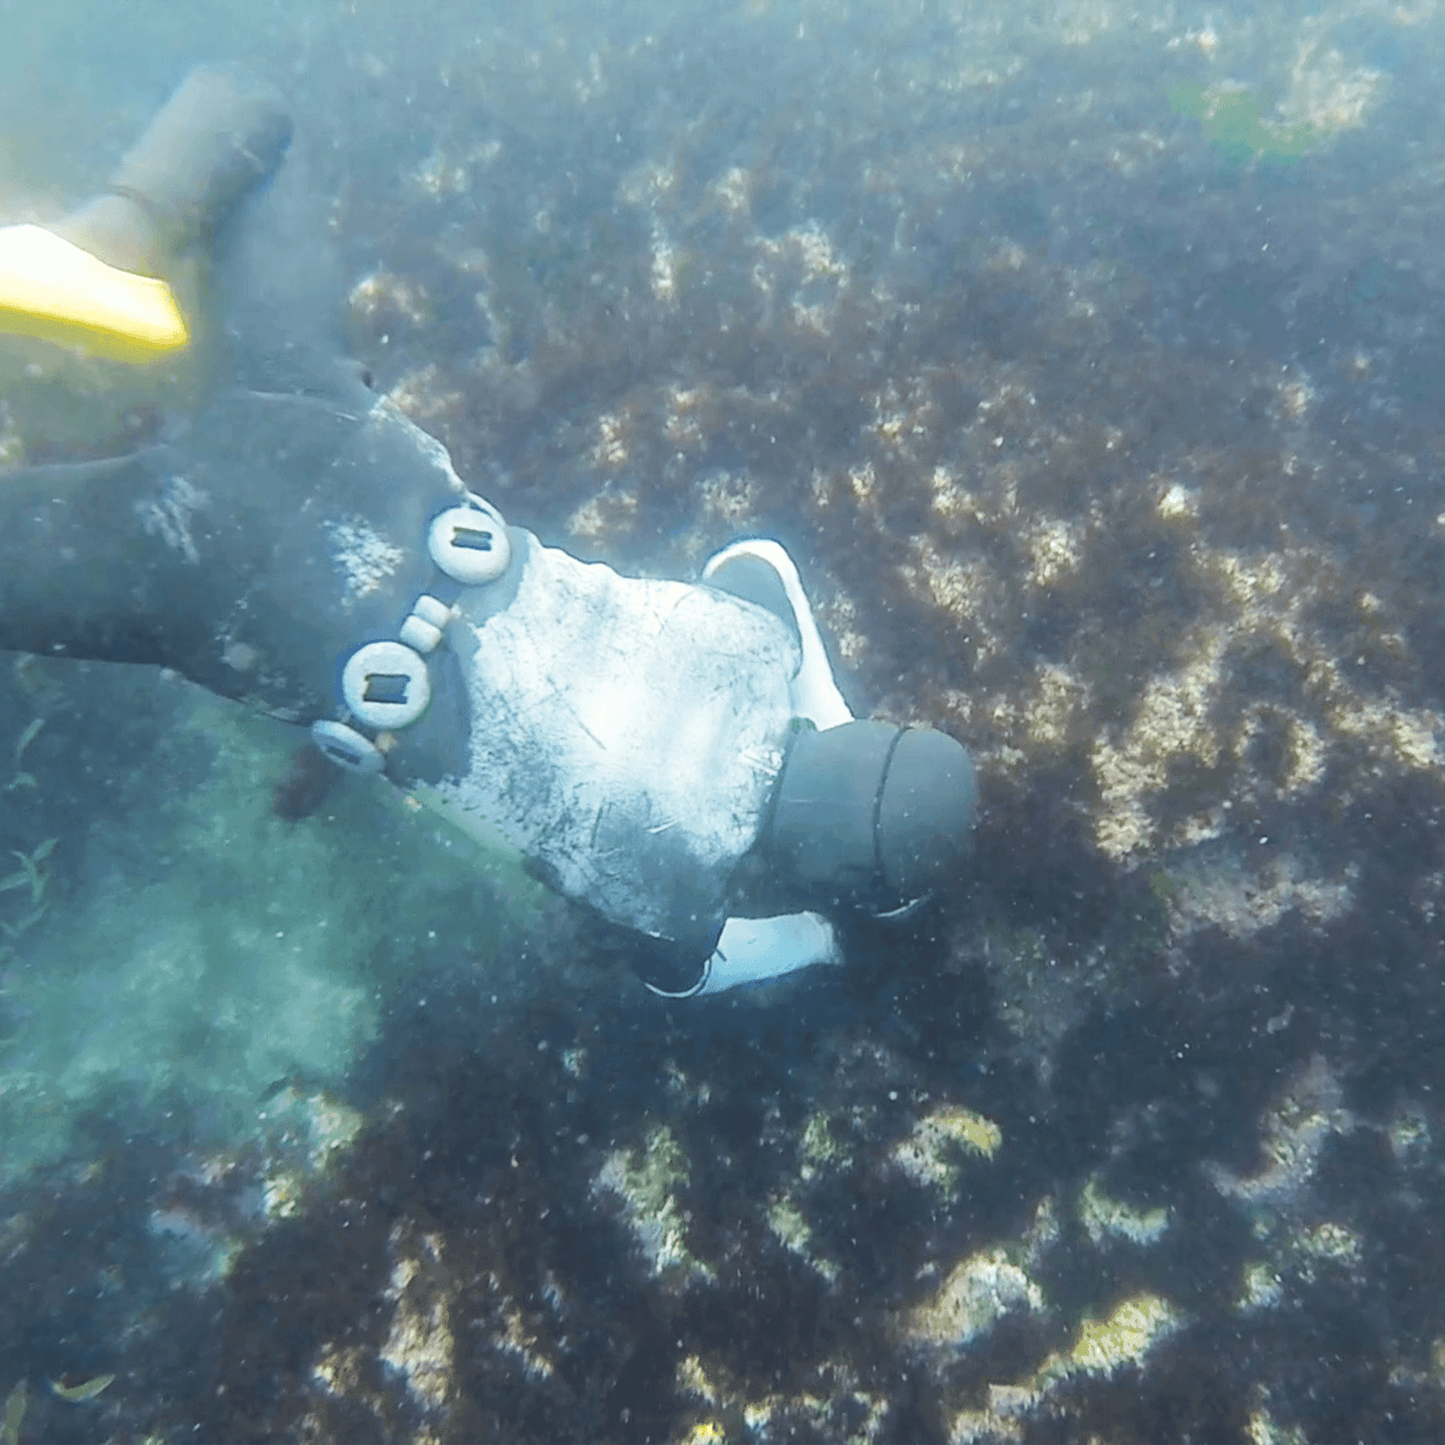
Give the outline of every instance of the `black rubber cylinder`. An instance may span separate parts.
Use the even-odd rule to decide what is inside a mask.
[[[839,893],[867,893],[877,888],[879,869],[874,823],[877,803],[899,728],[879,722],[855,721],[833,729],[799,732],[790,749],[776,795],[770,837],[774,856],[803,884],[822,886]]]
[[[903,901],[934,894],[957,871],[966,850],[976,808],[976,787],[973,762],[965,748],[952,737],[932,729],[916,728],[903,731],[893,750],[878,807],[877,822],[878,857],[887,886]]]
[[[966,851],[976,805],[974,769],[969,753],[955,739],[929,728],[901,729],[879,721],[855,721],[825,731],[802,731],[793,742],[778,786],[767,844],[775,861],[800,885],[824,889],[842,901],[884,910],[937,892],[956,871]]]

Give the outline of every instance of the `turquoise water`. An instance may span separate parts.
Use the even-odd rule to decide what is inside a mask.
[[[488,988],[517,996],[530,982],[517,957],[542,896],[510,858],[491,856],[383,790],[341,787],[305,824],[288,823],[273,812],[273,788],[285,776],[298,741],[290,731],[174,681],[166,737],[130,763],[106,815],[81,821],[46,810],[45,791],[66,789],[65,779],[40,771],[31,808],[58,830],[38,888],[47,913],[25,934],[7,973],[5,1001],[13,1026],[5,1045],[3,1107],[6,1183],[41,1161],[66,1157],[74,1118],[98,1107],[154,1124],[198,1150],[235,1147],[265,1119],[267,1093],[290,1080],[317,1089],[340,1088],[402,986],[411,998],[418,977],[480,973]],[[144,683],[120,676],[91,696],[113,700]]]

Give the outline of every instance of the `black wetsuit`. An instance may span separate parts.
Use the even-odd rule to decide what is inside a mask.
[[[568,866],[576,876],[564,890],[635,932],[630,954],[644,979],[674,993],[701,986],[728,916],[783,922],[807,899],[872,898],[888,883],[904,902],[950,871],[973,814],[972,766],[960,745],[937,734],[863,723],[810,736],[796,731],[790,680],[799,668],[795,628],[746,593],[619,580],[611,635],[632,646],[567,663],[551,585],[586,592],[589,569],[514,532],[513,562],[483,602],[435,563],[427,540],[434,518],[469,501],[444,448],[368,388],[317,327],[300,326],[271,282],[278,243],[256,228],[249,248],[227,233],[230,219],[282,162],[291,128],[275,92],[224,66],[195,72],[122,166],[112,192],[75,215],[66,230],[111,265],[157,273],[189,248],[214,259],[213,293],[226,323],[211,339],[217,383],[156,441],[122,456],[71,464],[0,469],[0,649],[168,667],[208,689],[299,724],[338,724],[395,783],[441,783],[473,808],[479,792],[525,785],[540,798],[521,813],[543,830],[515,829],[538,868]],[[550,579],[521,613],[554,626],[525,677],[543,686],[511,720],[545,741],[548,708],[579,718],[568,688],[593,684],[603,712],[583,763],[532,746],[525,769],[495,755],[514,693],[500,686],[477,640],[536,566]],[[354,691],[343,706],[342,668],[365,643],[395,643],[417,607],[474,629],[470,674],[451,645],[398,650],[430,684],[430,703],[415,721],[350,730],[367,709]],[[647,660],[666,665],[700,754],[677,770],[635,760],[631,792],[617,784],[637,707],[637,691],[655,634],[684,654],[657,645]],[[788,868],[748,868],[743,861],[777,861],[764,839],[779,798],[787,803]],[[697,625],[737,646],[699,647],[684,618],[722,610],[722,626]],[[629,607],[651,589],[677,589],[633,627]],[[791,793],[779,777],[799,753],[811,756]],[[885,875],[885,861],[924,883],[913,893]],[[473,739],[470,714],[480,705],[494,725]],[[716,798],[692,782],[716,775],[726,782]],[[501,642],[497,657],[522,656]]]

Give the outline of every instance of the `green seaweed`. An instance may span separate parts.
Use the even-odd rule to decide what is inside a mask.
[[[1177,83],[1170,91],[1170,107],[1175,113],[1202,121],[1205,137],[1229,161],[1239,165],[1256,159],[1290,163],[1299,160],[1320,138],[1314,127],[1304,123],[1289,125],[1267,121],[1262,117],[1259,97],[1251,89],[1210,87],[1192,81]]]
[[[3,1445],[19,1445],[20,1432],[28,1407],[28,1388],[26,1380],[21,1380],[11,1391],[5,1402],[3,1424]]]

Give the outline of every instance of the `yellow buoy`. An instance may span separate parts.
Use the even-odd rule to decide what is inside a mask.
[[[39,338],[115,360],[140,363],[162,359],[188,346],[189,332],[166,282],[117,269],[42,227],[27,224],[0,228],[0,332]]]

